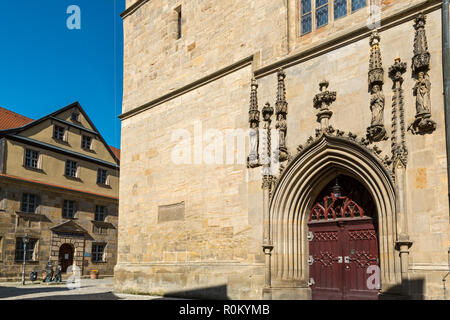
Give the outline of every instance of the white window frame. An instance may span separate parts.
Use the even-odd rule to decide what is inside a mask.
[[[27,147],[24,147],[23,165],[25,168],[32,169],[42,169],[42,153],[39,151],[35,149]],[[27,150],[34,151],[32,152],[37,152],[38,154],[37,166],[36,167],[30,166],[28,166],[26,162],[27,158]]]
[[[73,178],[79,178],[80,166],[79,162],[71,159],[66,159],[65,164],[64,170],[64,174],[66,177]],[[69,175],[67,175],[67,165],[68,161],[70,161],[76,163],[76,167],[75,176]]]

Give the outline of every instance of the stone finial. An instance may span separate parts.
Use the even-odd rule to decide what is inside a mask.
[[[405,62],[401,62],[401,58],[400,57],[396,57],[394,61],[394,63],[389,69],[389,76],[392,80],[394,83],[394,87],[397,82],[403,83],[403,77],[402,75],[406,72],[407,68],[407,64]]]
[[[249,112],[249,118],[250,126],[251,128],[258,127],[259,125],[259,119],[260,113],[258,109],[257,91],[258,85],[255,78],[252,78],[251,87],[250,101]]]
[[[277,73],[278,83],[277,89],[276,110],[276,114],[287,114],[287,106],[286,95],[285,82],[284,82],[286,75],[282,68],[279,68]]]
[[[371,35],[369,42],[371,49],[370,48],[369,71],[368,75],[369,81],[369,92],[371,92],[374,85],[378,85],[382,87],[384,83],[384,70],[382,66],[382,62],[381,53],[379,45],[380,41],[380,37],[376,29]]]
[[[269,121],[274,112],[274,111],[273,107],[271,107],[269,102],[266,102],[266,103],[262,109],[262,113],[264,121]]]
[[[323,79],[319,84],[320,93],[315,96],[313,100],[314,107],[320,111],[317,114],[317,121],[321,123],[321,131],[329,127],[329,120],[333,113],[328,107],[334,102],[336,101],[336,91],[328,91],[329,82]]]
[[[412,69],[413,73],[417,73],[421,71],[428,72],[430,63],[431,56],[428,50],[427,40],[425,28],[426,22],[426,16],[421,12],[414,20],[415,24],[414,25],[415,30],[414,47],[414,55],[412,59]]]

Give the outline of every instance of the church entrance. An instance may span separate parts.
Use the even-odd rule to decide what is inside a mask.
[[[69,244],[62,244],[59,250],[59,260],[61,264],[62,270],[62,272],[66,272],[68,267],[72,265],[73,265],[73,261],[74,251],[73,247]]]
[[[312,299],[323,300],[334,300],[377,299],[380,280],[376,210],[371,196],[361,183],[354,179],[344,175],[340,175],[326,186],[317,198],[313,207],[310,212],[308,225],[309,231],[308,237],[309,243],[309,280],[312,293]]]

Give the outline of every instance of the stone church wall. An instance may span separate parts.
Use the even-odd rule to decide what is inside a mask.
[[[244,163],[230,165],[197,163],[195,137],[201,123],[203,133],[208,129],[216,129],[223,133],[228,129],[247,129],[250,86],[253,73],[257,76],[259,109],[268,101],[274,106],[276,95],[276,69],[283,66],[286,76],[286,99],[289,104],[287,119],[287,146],[292,155],[296,154],[297,146],[305,143],[318,127],[313,101],[322,80],[329,80],[329,90],[338,92],[336,102],[329,107],[334,113],[329,123],[335,128],[364,137],[371,122],[370,99],[368,80],[370,48],[369,41],[370,31],[348,33],[364,21],[362,13],[349,25],[346,29],[341,22],[329,26],[325,31],[313,33],[303,40],[296,35],[295,19],[285,11],[282,1],[218,1],[191,2],[186,4],[186,22],[182,40],[173,40],[170,35],[174,23],[169,14],[181,1],[147,1],[136,12],[125,17],[125,66],[121,172],[118,264],[115,270],[115,284],[117,290],[187,296],[244,299],[261,299],[264,282],[264,256],[262,250],[262,197],[260,168],[248,169]],[[432,134],[416,135],[406,132],[406,143],[409,151],[406,175],[408,230],[413,244],[410,249],[408,275],[411,281],[413,298],[442,299],[442,277],[447,269],[447,249],[450,245],[447,182],[444,110],[442,90],[441,10],[432,6],[437,1],[383,1],[383,18],[390,23],[379,30],[381,55],[384,71],[384,124],[389,138],[391,134],[392,82],[387,73],[397,56],[408,65],[403,84],[406,129],[413,122],[416,111],[411,65],[414,39],[414,17],[428,5],[426,31],[431,59],[430,69],[432,118],[438,126]],[[178,129],[189,132],[192,164],[173,164],[173,151],[178,145],[172,136]],[[342,44],[331,46],[332,50],[322,51],[319,39],[342,35]],[[381,151],[380,157],[391,156],[391,144],[389,140],[374,143]],[[218,76],[212,73],[253,55],[251,62],[237,66]],[[155,99],[198,79],[202,81],[160,101]],[[271,64],[285,57],[288,43],[292,51],[284,63]],[[136,114],[126,114],[147,103],[149,107]],[[166,211],[168,218],[157,219]],[[170,211],[172,205],[182,211]]]

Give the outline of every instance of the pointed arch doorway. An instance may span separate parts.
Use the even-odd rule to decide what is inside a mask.
[[[316,200],[314,205],[309,214],[308,224],[309,256],[309,268],[310,286],[313,300],[378,299],[379,280],[379,261],[376,210],[373,200],[369,193],[360,182],[348,176],[341,175],[332,180],[320,193]]]
[[[271,285],[263,289],[263,295],[273,299],[312,299],[312,294],[309,258],[309,219],[312,208],[331,190],[326,190],[327,185],[335,182],[335,178],[344,175],[363,186],[357,190],[366,190],[370,195],[376,210],[372,213],[378,243],[379,271],[381,289],[377,291],[382,294],[401,285],[401,269],[400,258],[395,246],[397,235],[396,190],[390,171],[375,153],[357,141],[350,132],[348,138],[341,133],[335,135],[322,132],[315,138],[309,139],[306,146],[299,147],[299,153],[293,157],[277,180],[268,203],[270,240],[272,247],[266,269]],[[366,211],[365,204],[358,204]]]

